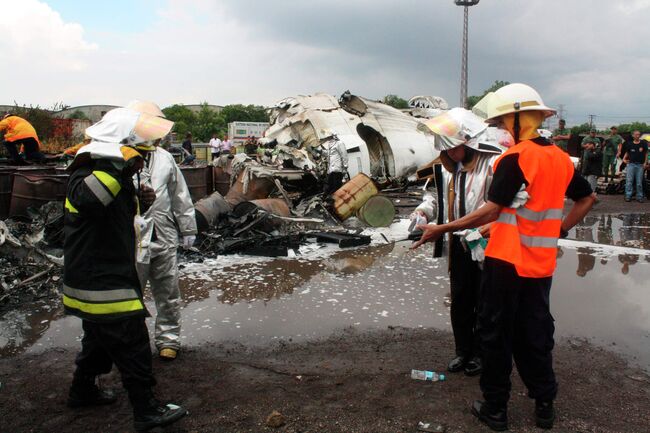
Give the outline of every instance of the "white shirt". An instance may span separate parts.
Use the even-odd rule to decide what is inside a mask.
[[[209,141],[209,145],[211,148],[211,152],[214,153],[215,153],[221,150],[221,140],[218,138],[213,138]]]

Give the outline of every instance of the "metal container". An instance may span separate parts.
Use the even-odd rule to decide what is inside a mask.
[[[11,196],[13,188],[14,177],[14,173],[33,174],[54,174],[54,168],[41,166],[33,167],[2,166],[4,167],[0,167],[0,219],[5,219],[9,216],[11,204]]]
[[[9,216],[12,217],[21,216],[28,217],[27,209],[30,207],[38,207],[51,201],[63,201],[65,200],[68,175],[44,174],[24,174],[17,171],[14,175]]]
[[[230,180],[231,176],[224,168],[220,167],[213,167],[213,174],[214,190],[218,192],[222,195],[225,196],[228,192],[230,188]]]
[[[192,200],[196,202],[204,197],[208,196],[208,182],[211,182],[208,173],[210,167],[181,167],[181,171],[185,179],[187,185],[189,189]]]
[[[395,208],[391,200],[384,196],[380,195],[376,195],[369,198],[362,207],[358,210],[356,214],[359,219],[371,227],[386,227],[391,224],[395,216]]]
[[[372,196],[378,194],[378,190],[371,178],[360,172],[333,194],[334,202],[334,211],[338,218],[344,220],[355,214],[366,202]]]
[[[258,207],[265,210],[271,214],[278,216],[286,217],[290,217],[290,210],[287,204],[284,199],[274,198],[269,198],[265,199],[254,200],[250,202],[254,204]]]
[[[12,187],[13,179],[13,174],[16,169],[8,167],[9,168],[0,168],[0,219],[4,220],[8,217],[10,208]]]

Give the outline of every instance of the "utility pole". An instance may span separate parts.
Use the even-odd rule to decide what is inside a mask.
[[[559,104],[558,106],[557,115],[559,119],[564,119],[565,112],[565,108],[564,104]]]
[[[590,131],[593,127],[593,121],[595,116],[596,118],[596,115],[592,114],[590,114],[588,115],[589,119],[589,123]]]
[[[478,4],[480,0],[454,0],[454,3],[458,6],[464,6],[464,18],[463,33],[462,50],[461,73],[460,96],[460,106],[467,109],[467,93],[468,71],[468,13],[469,7]]]

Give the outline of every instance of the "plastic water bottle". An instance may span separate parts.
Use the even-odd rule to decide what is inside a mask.
[[[411,370],[411,378],[417,380],[429,381],[434,382],[441,381],[445,381],[446,377],[445,374],[439,374],[433,371]]]

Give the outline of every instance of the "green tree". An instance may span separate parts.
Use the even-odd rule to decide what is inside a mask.
[[[208,142],[214,132],[222,136],[224,135],[226,128],[226,123],[225,123],[222,115],[209,107],[207,103],[203,103],[199,112],[195,116],[195,122],[191,128],[191,132],[196,139],[203,142]]]
[[[490,92],[493,92],[511,83],[507,81],[496,80],[489,88],[484,91],[482,95],[478,96],[475,95],[467,97],[467,106],[471,109],[475,105],[486,95]]]
[[[224,106],[220,113],[225,124],[237,121],[254,122],[269,122],[269,116],[266,108],[262,106],[252,105],[233,104]]]
[[[52,138],[54,130],[54,122],[52,118],[52,111],[44,109],[39,106],[19,106],[16,102],[11,114],[21,117],[28,121],[35,129],[40,140],[47,140]]]
[[[631,133],[636,130],[638,130],[642,133],[646,132],[650,132],[650,126],[644,122],[634,122],[626,124],[622,124],[618,126],[618,133]]]
[[[591,129],[590,124],[588,123],[582,123],[584,124],[574,126],[570,128],[570,131],[572,135],[576,135],[589,133]]]
[[[175,123],[173,130],[180,138],[188,132],[192,132],[192,128],[196,122],[196,116],[193,111],[181,104],[175,104],[162,110],[167,118]]]
[[[409,108],[408,101],[394,94],[387,94],[382,100],[383,103],[393,107],[397,109],[404,109]]]

